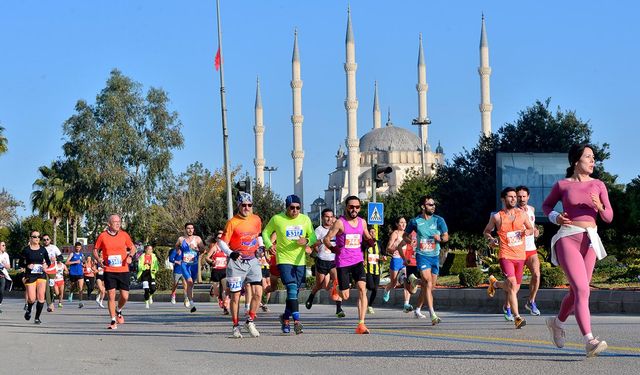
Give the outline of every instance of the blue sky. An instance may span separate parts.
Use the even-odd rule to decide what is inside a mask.
[[[611,159],[604,165],[625,184],[639,174],[636,151],[639,132],[636,123],[640,81],[638,37],[640,33],[637,2],[563,1],[509,2],[487,1],[405,1],[400,2],[351,0],[352,20],[356,43],[358,114],[359,136],[372,128],[373,81],[378,80],[380,103],[384,111],[390,106],[394,124],[415,130],[409,123],[417,116],[417,75],[418,35],[423,32],[428,84],[428,112],[432,121],[428,141],[433,148],[440,141],[448,158],[476,144],[480,129],[478,64],[481,14],[485,13],[490,52],[493,130],[516,119],[519,112],[539,99],[552,98],[551,106],[576,111],[578,116],[592,125],[594,142],[611,144]],[[62,124],[71,114],[78,98],[93,102],[114,67],[145,86],[163,87],[171,99],[170,108],[180,114],[186,146],[174,154],[172,168],[178,173],[197,160],[211,170],[223,167],[218,73],[212,67],[217,46],[215,1],[37,1],[2,1],[0,5],[0,42],[3,50],[0,66],[0,121],[9,140],[9,152],[0,157],[0,185],[26,204],[22,215],[30,214],[29,197],[38,167],[62,156]],[[305,204],[321,195],[335,162],[334,155],[346,136],[344,49],[347,1],[222,1],[221,8],[231,162],[254,174],[253,124],[256,76],[260,77],[264,111],[266,164],[280,167],[273,175],[273,189],[283,197],[293,191],[292,135],[291,60],[294,27],[298,29],[303,86]]]

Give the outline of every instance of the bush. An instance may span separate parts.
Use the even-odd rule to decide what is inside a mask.
[[[466,267],[466,263],[467,251],[452,251],[448,253],[446,258],[441,268],[440,273],[442,276],[459,274]]]
[[[22,278],[25,274],[23,272],[19,272],[15,270],[10,270],[9,274],[12,280],[12,290],[17,290],[21,291],[25,290],[25,287],[23,283]]]
[[[157,257],[160,268],[163,269],[165,264],[165,262],[171,249],[171,247],[167,246],[158,246],[154,248],[154,252]]]
[[[305,280],[305,287],[308,289],[312,289],[314,286],[316,282],[316,277],[314,276],[307,276]]]
[[[173,271],[170,269],[166,269],[161,267],[156,274],[156,286],[157,290],[170,290],[173,285]]]
[[[499,264],[493,264],[489,266],[488,273],[491,275],[493,275],[499,279],[501,279],[502,275],[503,275],[502,270]]]
[[[640,266],[636,265],[632,265],[628,267],[624,267],[625,271],[623,273],[613,276],[608,279],[609,282],[638,282],[640,277]]]
[[[483,281],[484,275],[480,269],[476,267],[471,267],[469,268],[465,268],[459,273],[459,277],[460,283],[463,287],[476,287]]]
[[[560,267],[546,267],[541,269],[541,273],[540,288],[553,288],[564,285],[567,283],[564,273]]]

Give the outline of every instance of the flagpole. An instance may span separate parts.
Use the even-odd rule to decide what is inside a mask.
[[[229,220],[233,217],[232,191],[231,176],[229,160],[228,131],[226,117],[227,112],[226,105],[224,82],[224,69],[222,47],[222,35],[220,17],[220,11],[219,0],[216,0],[217,20],[218,42],[218,48],[220,59],[220,91],[221,105],[222,119],[223,141],[225,172],[227,192],[227,214]]]

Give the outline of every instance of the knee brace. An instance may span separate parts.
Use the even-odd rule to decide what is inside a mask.
[[[149,282],[147,281],[143,281],[142,284],[143,289],[148,289],[149,287]]]
[[[292,284],[288,284],[285,286],[287,291],[287,300],[297,300],[298,298],[298,289],[296,284],[294,283],[290,283]]]

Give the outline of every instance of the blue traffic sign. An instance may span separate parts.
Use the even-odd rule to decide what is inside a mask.
[[[384,207],[383,203],[379,202],[368,202],[368,210],[367,221],[369,225],[384,225]]]

